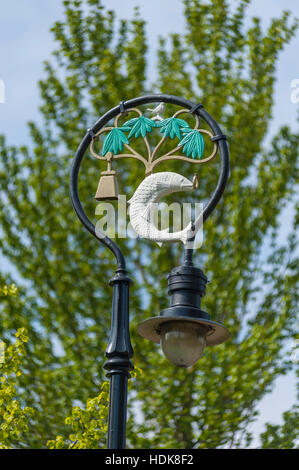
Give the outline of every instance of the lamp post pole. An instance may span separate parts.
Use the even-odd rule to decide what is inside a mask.
[[[84,153],[77,153],[77,158],[74,159],[71,171],[70,186],[70,193],[73,206],[80,220],[88,231],[94,235],[102,243],[111,250],[116,259],[117,267],[114,277],[110,280],[109,285],[113,286],[112,316],[111,319],[111,332],[109,341],[106,352],[107,360],[104,365],[110,380],[109,414],[108,425],[108,440],[107,445],[108,449],[125,449],[126,433],[127,395],[128,381],[133,365],[130,359],[133,355],[133,351],[130,340],[129,329],[129,287],[132,281],[128,276],[125,260],[123,254],[120,249],[112,240],[105,236],[98,238],[93,225],[87,217],[80,202],[78,192],[78,175],[80,166]]]
[[[125,449],[126,433],[127,397],[128,381],[133,365],[130,359],[133,355],[133,351],[130,340],[129,329],[129,287],[132,282],[128,275],[124,256],[118,245],[108,237],[104,235],[100,237],[94,226],[87,216],[80,201],[78,191],[78,178],[80,167],[85,151],[91,140],[90,133],[88,133],[80,144],[72,165],[70,177],[70,195],[74,210],[84,227],[114,254],[116,260],[117,268],[114,277],[110,280],[109,285],[113,286],[113,292],[111,326],[111,332],[109,342],[106,351],[107,360],[104,365],[110,380],[109,414],[108,423],[108,432],[107,449]]]
[[[215,120],[207,113],[201,104],[195,104],[185,99],[170,95],[158,94],[143,96],[122,102],[103,115],[85,135],[78,148],[72,164],[70,176],[70,195],[73,207],[79,219],[85,228],[102,244],[112,252],[115,258],[117,267],[115,274],[109,283],[113,288],[112,305],[111,332],[109,341],[106,351],[107,360],[104,365],[110,380],[109,415],[108,428],[108,449],[125,449],[126,432],[128,379],[133,366],[131,360],[133,353],[129,331],[129,289],[132,282],[128,275],[124,256],[118,245],[106,235],[98,231],[87,216],[81,204],[78,192],[78,179],[80,167],[86,151],[100,130],[112,119],[129,109],[149,103],[168,103],[180,106],[199,118],[203,118],[213,132],[212,142],[216,142],[220,151],[221,163],[220,176],[215,190],[203,211],[203,223],[216,206],[222,195],[228,178],[229,170],[229,154],[226,139]],[[140,334],[154,341],[159,342],[159,329],[164,327],[168,323],[167,328],[171,330],[170,323],[182,324],[184,322],[194,325],[202,334],[207,336],[206,345],[219,344],[227,339],[229,335],[227,331],[221,324],[211,321],[209,315],[200,309],[200,297],[204,294],[206,279],[203,272],[192,266],[192,249],[186,249],[184,266],[174,269],[169,277],[169,292],[171,296],[171,307],[161,312],[159,316],[147,320],[137,328]]]
[[[129,288],[131,281],[125,269],[117,269],[114,277],[111,279],[109,284],[113,286],[112,318],[111,321],[111,334],[106,353],[107,360],[103,367],[108,371],[107,375],[110,379],[109,417],[108,420],[108,449],[121,449],[125,448],[126,436],[127,401],[128,380],[133,365],[130,359],[133,355],[133,351],[130,340],[129,329]]]

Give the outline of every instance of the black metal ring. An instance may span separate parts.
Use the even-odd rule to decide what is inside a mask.
[[[124,101],[121,101],[119,105],[120,110],[120,114],[121,112],[122,114],[126,112],[125,111]]]
[[[195,104],[190,110],[189,113],[192,114],[196,113],[197,110],[203,108],[203,105],[201,103],[197,103],[199,104]]]
[[[218,135],[214,136],[211,139],[211,141],[216,142],[214,141],[227,140],[227,136],[223,134]]]
[[[73,207],[79,219],[86,229],[99,241],[111,250],[115,256],[119,268],[126,268],[124,256],[117,244],[104,234],[99,238],[95,231],[95,227],[86,214],[79,199],[78,188],[78,176],[82,160],[87,149],[92,139],[91,131],[95,134],[120,112],[120,105],[117,105],[104,114],[85,135],[78,148],[72,163],[70,178],[70,195]],[[151,103],[158,103],[162,102],[177,105],[192,110],[195,108],[194,114],[196,114],[204,120],[212,130],[214,136],[223,136],[220,128],[217,123],[201,105],[197,105],[186,99],[171,95],[161,94],[146,95],[123,102],[123,106],[127,109]],[[220,173],[216,188],[210,199],[204,208],[203,213],[203,222],[206,220],[215,208],[223,193],[229,176],[229,153],[226,138],[217,139],[219,148],[221,163]]]
[[[88,133],[91,137],[93,140],[96,136],[96,135],[92,129],[93,128],[88,128],[87,131]]]

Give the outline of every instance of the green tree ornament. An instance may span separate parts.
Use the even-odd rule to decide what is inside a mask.
[[[102,155],[104,156],[109,152],[113,153],[115,155],[119,153],[121,151],[123,151],[124,144],[129,144],[129,141],[123,131],[127,131],[130,130],[130,127],[123,127],[119,128],[115,128],[110,131],[105,138],[102,151]]]
[[[129,139],[134,136],[137,139],[140,135],[144,138],[146,134],[152,131],[152,128],[156,127],[156,123],[152,120],[144,116],[141,116],[137,118],[133,118],[128,121],[124,123],[124,127],[128,127],[130,128],[130,132],[128,136]]]
[[[197,156],[200,160],[202,158],[204,150],[204,140],[199,130],[187,128],[183,128],[182,131],[184,137],[178,145],[183,147],[183,151],[189,158],[191,155],[194,160]]]
[[[165,119],[163,121],[157,122],[156,126],[161,128],[160,132],[164,134],[164,138],[169,136],[172,140],[173,139],[177,136],[180,140],[181,138],[181,129],[179,128],[188,128],[189,126],[187,122],[185,120],[173,117]]]

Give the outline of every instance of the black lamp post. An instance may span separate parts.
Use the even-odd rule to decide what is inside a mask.
[[[102,116],[86,134],[79,146],[72,164],[70,179],[70,195],[75,212],[83,225],[97,240],[111,250],[115,257],[117,266],[115,275],[108,283],[113,286],[111,333],[106,353],[107,360],[104,366],[110,379],[109,419],[108,428],[108,449],[121,449],[125,447],[128,378],[133,367],[131,360],[133,353],[129,332],[129,288],[132,281],[128,276],[124,255],[116,243],[103,233],[99,233],[87,216],[80,201],[78,191],[78,179],[81,163],[86,151],[98,132],[113,118],[131,108],[151,103],[168,103],[180,106],[188,110],[192,114],[203,119],[213,132],[212,141],[217,143],[220,152],[221,164],[220,176],[214,193],[204,208],[202,216],[204,222],[216,206],[222,195],[229,175],[229,154],[226,139],[215,120],[207,113],[201,104],[195,104],[185,99],[170,95],[157,94],[143,96],[121,103]],[[187,367],[195,363],[202,353],[205,346],[220,344],[228,338],[229,334],[224,326],[211,320],[209,314],[201,310],[201,298],[204,294],[207,279],[201,270],[193,266],[192,259],[193,248],[187,248],[183,265],[173,269],[168,278],[169,293],[171,297],[170,307],[161,311],[158,316],[146,320],[138,326],[139,333],[146,338],[161,344],[164,353],[169,360],[179,366]]]

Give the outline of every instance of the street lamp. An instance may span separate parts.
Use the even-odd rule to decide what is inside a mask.
[[[138,330],[139,334],[148,339],[157,343],[161,343],[162,351],[169,361],[177,366],[188,367],[192,366],[201,357],[206,346],[211,346],[220,344],[228,339],[229,333],[227,329],[219,323],[212,321],[209,314],[201,310],[201,298],[205,293],[205,287],[208,280],[201,270],[195,267],[189,259],[181,266],[174,268],[168,276],[168,291],[171,297],[170,307],[161,311],[159,315],[146,320],[139,325]]]
[[[107,199],[118,199],[116,173],[110,165],[119,158],[134,158],[144,163],[146,177],[131,200],[130,215],[133,227],[141,236],[158,242],[162,236],[154,227],[143,222],[140,216],[140,209],[146,197],[150,196],[152,201],[158,200],[158,196],[181,190],[191,190],[193,185],[183,176],[168,172],[154,174],[154,168],[164,160],[181,160],[189,163],[200,164],[212,160],[219,150],[221,162],[220,174],[216,188],[203,210],[200,219],[203,223],[215,208],[223,193],[229,175],[229,154],[226,139],[215,120],[208,114],[201,104],[195,104],[185,99],[170,95],[155,94],[138,97],[119,104],[104,114],[87,132],[78,148],[72,164],[70,179],[70,194],[73,207],[80,221],[89,232],[115,255],[117,268],[114,276],[109,283],[113,288],[111,331],[106,353],[107,360],[104,365],[110,381],[108,436],[108,449],[120,449],[125,447],[128,379],[133,366],[131,360],[133,353],[129,331],[129,287],[132,282],[128,275],[124,256],[118,245],[106,235],[98,230],[87,216],[81,204],[78,192],[78,179],[80,167],[84,156],[89,147],[93,156],[107,162],[107,171],[103,172],[95,196],[96,200]],[[199,219],[193,222],[188,230],[179,232],[179,235],[162,233],[167,242],[182,240],[185,244],[183,265],[173,269],[168,277],[168,291],[171,298],[170,307],[162,310],[158,316],[147,319],[138,326],[138,331],[143,337],[161,344],[165,356],[177,366],[188,367],[194,364],[201,356],[205,347],[219,344],[225,341],[229,336],[227,329],[219,323],[212,321],[209,314],[201,310],[201,299],[205,293],[207,279],[203,272],[194,266],[192,260],[194,238],[199,226]],[[144,139],[148,155],[147,159],[131,147],[129,140],[131,136],[135,138],[140,136]],[[173,139],[179,137],[180,141],[177,148],[157,158],[158,150],[168,138]],[[146,136],[156,127],[160,128],[163,137],[153,151]],[[213,150],[210,156],[203,158],[204,144],[202,134],[208,135],[213,145]],[[167,119],[162,117],[167,103],[184,108]],[[153,114],[150,120],[137,107],[151,103],[159,104],[149,111]],[[107,133],[101,155],[97,154],[94,145],[101,135]],[[177,117],[185,112],[192,116],[197,121],[193,130],[185,120]],[[131,112],[138,113],[136,117],[119,126],[119,118]],[[200,119],[204,120],[211,130],[200,129]],[[114,118],[114,126],[106,126]],[[185,155],[177,155],[177,150]],[[122,153],[125,146],[127,153]]]

